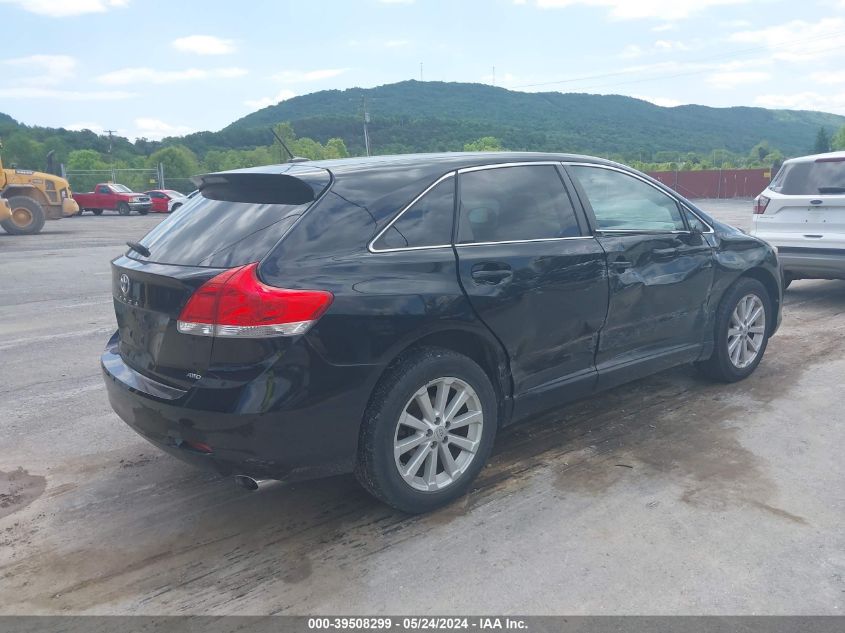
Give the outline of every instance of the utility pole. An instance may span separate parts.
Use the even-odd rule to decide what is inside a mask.
[[[365,148],[366,156],[369,157],[370,155],[370,142],[368,130],[368,125],[370,121],[369,113],[367,109],[366,96],[362,95],[363,123],[363,131]]]
[[[114,169],[113,163],[112,148],[112,135],[117,131],[109,129],[104,131],[108,134],[109,142],[108,151],[109,159],[109,163],[111,174],[111,181],[116,183],[116,175]]]

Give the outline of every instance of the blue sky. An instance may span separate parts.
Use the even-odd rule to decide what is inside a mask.
[[[370,87],[412,78],[430,80],[492,83],[518,90],[628,94],[665,105],[688,103],[815,109],[845,114],[845,0],[451,0],[279,0],[272,2],[121,0],[0,0],[0,20],[4,35],[0,110],[27,124],[117,130],[125,136],[155,138],[201,130],[217,130],[247,113],[289,97],[329,88]]]

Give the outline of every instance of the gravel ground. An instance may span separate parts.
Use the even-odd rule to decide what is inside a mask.
[[[297,614],[320,613],[724,614],[841,614],[845,605],[845,459],[845,390],[845,282],[797,281],[787,294],[783,325],[756,374],[738,385],[712,385],[687,368],[675,369],[581,402],[501,433],[492,461],[473,492],[448,508],[420,517],[407,517],[370,499],[349,476],[279,487],[260,494],[242,492],[229,481],[196,470],[157,451],[126,427],[109,408],[98,368],[98,353],[114,328],[108,261],[160,220],[160,216],[87,216],[49,223],[42,235],[20,238],[0,235],[0,438],[0,614]],[[700,201],[715,216],[748,227],[750,201]]]

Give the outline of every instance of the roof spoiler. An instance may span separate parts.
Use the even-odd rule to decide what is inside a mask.
[[[326,171],[325,182],[316,182],[311,178],[306,179],[287,174],[258,173],[254,172],[233,172],[229,173],[215,173],[197,176],[192,179],[203,197],[214,200],[245,203],[298,205],[307,204],[314,201],[328,184],[330,177]]]

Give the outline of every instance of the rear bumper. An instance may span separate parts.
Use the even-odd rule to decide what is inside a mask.
[[[378,368],[374,366],[325,366],[335,390],[321,399],[307,393],[298,394],[291,400],[307,403],[282,410],[261,410],[261,405],[268,400],[255,395],[279,369],[274,368],[257,380],[239,388],[238,406],[219,411],[207,404],[216,400],[209,390],[193,389],[185,391],[156,382],[127,366],[117,353],[117,338],[115,334],[102,354],[101,364],[110,404],[121,419],[149,442],[184,461],[226,475],[244,474],[257,478],[297,480],[352,472],[357,458],[357,443],[360,424],[372,384],[378,377]],[[198,442],[212,448],[212,453],[204,453],[193,447]],[[232,393],[220,393],[216,401],[231,400]],[[281,380],[273,389],[285,389]],[[314,379],[311,383],[322,384],[322,380]]]
[[[845,279],[845,249],[800,248],[796,247],[778,247],[778,258],[785,274],[797,278],[840,279]]]

